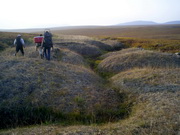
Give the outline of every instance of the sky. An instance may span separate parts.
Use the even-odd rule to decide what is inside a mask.
[[[153,21],[158,23],[162,23],[176,20],[180,20],[180,0],[47,0],[0,0],[0,29],[6,29],[41,28],[62,26],[72,26],[95,25],[102,25],[104,26],[109,25],[113,25],[127,22],[140,20],[147,21]]]

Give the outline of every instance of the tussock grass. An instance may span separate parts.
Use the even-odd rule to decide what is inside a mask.
[[[0,72],[0,110],[1,128],[7,128],[35,124],[42,124],[36,126],[12,129],[3,131],[1,129],[0,134],[50,134],[54,135],[59,134],[101,134],[148,135],[154,134],[161,135],[173,135],[179,133],[179,115],[180,111],[179,104],[179,92],[180,86],[179,77],[179,59],[173,54],[145,50],[137,48],[123,49],[123,50],[104,54],[110,47],[113,51],[118,46],[117,50],[121,49],[120,45],[126,45],[127,42],[120,43],[117,39],[108,39],[97,40],[93,38],[89,38],[84,36],[60,36],[55,38],[55,48],[52,52],[52,61],[46,61],[39,58],[34,46],[30,46],[26,48],[24,57],[19,53],[16,57],[13,56],[15,48],[9,48],[0,54],[0,69],[4,72]],[[97,50],[102,53],[95,55]],[[144,46],[147,43],[143,42]],[[96,57],[103,54],[101,57]],[[95,54],[93,51],[95,48]]]
[[[86,43],[93,45],[101,49],[101,50],[108,51],[112,51],[113,49],[113,47],[100,41],[92,40],[87,40]]]
[[[179,130],[179,95],[180,94],[178,91],[174,93],[170,92],[145,93],[144,93],[138,96],[137,101],[134,106],[132,115],[128,118],[122,121],[114,123],[110,123],[101,125],[90,125],[92,126],[86,125],[63,126],[59,125],[45,125],[14,129],[7,131],[1,131],[1,134],[10,134],[14,133],[21,134],[33,134],[31,133],[47,135],[50,134],[54,135],[59,134],[108,134],[112,135],[116,134],[121,135],[130,135],[134,134],[143,135],[163,135],[161,134],[167,135],[171,135],[178,134]]]
[[[117,123],[110,123],[101,127],[98,127],[100,133],[105,134],[114,134],[131,135],[135,134],[142,135],[155,135],[153,134],[160,135],[164,134],[167,135],[171,135],[178,134],[179,132],[179,114],[180,110],[179,105],[179,91],[173,92],[169,92],[165,91],[167,92],[163,92],[151,93],[153,92],[147,93],[140,93],[134,106],[132,114],[128,119],[121,121]]]
[[[93,38],[87,36],[79,35],[67,35],[57,34],[56,32],[54,33],[58,36],[53,40],[54,42],[54,43],[69,42],[74,42],[83,43],[83,42],[88,40],[92,40]]]
[[[105,52],[109,51],[118,50],[122,49],[124,46],[125,45],[116,40],[100,40],[96,38],[93,38],[85,36],[77,36],[69,35],[63,36],[65,35],[59,35],[58,38],[55,39],[55,44],[60,47],[63,48],[67,48],[71,50],[71,51],[75,51],[75,52],[87,57],[96,57],[100,55]]]
[[[125,44],[120,41],[111,39],[101,39],[101,43],[102,41],[105,45],[106,44],[110,45],[113,49],[115,51],[116,50],[120,50],[126,47]]]
[[[117,40],[125,44],[127,48],[128,47],[138,47],[151,50],[157,50],[163,52],[169,52],[173,53],[178,52],[180,51],[180,44],[179,40],[165,39],[167,38],[163,39],[152,39],[136,38],[124,38],[120,37],[118,38],[114,38],[112,39]]]
[[[180,62],[176,55],[172,55],[174,54],[163,53],[152,51],[145,50],[139,49],[128,49],[126,50],[108,54],[104,56],[104,57],[106,58],[102,60],[98,66],[98,70],[102,72],[109,72],[116,73],[120,72],[137,67],[139,68],[146,67],[159,68],[174,67],[178,67],[180,66]],[[108,57],[105,56],[110,56]]]
[[[16,48],[10,48],[0,54],[0,68],[3,72],[0,73],[0,108],[1,114],[0,116],[3,121],[0,126],[2,128],[7,128],[25,125],[42,123],[47,122],[53,122],[57,121],[70,123],[70,121],[84,123],[99,123],[109,121],[114,121],[114,120],[126,117],[129,113],[122,111],[119,97],[113,89],[104,86],[104,80],[96,74],[89,68],[83,65],[84,60],[82,56],[67,49],[61,48],[60,49],[56,48],[52,52],[52,61],[47,61],[39,58],[38,54],[35,50],[34,45],[29,47],[25,48],[25,56],[21,56],[20,52],[17,56],[13,56],[14,50]],[[65,60],[69,58],[73,60]],[[8,116],[5,115],[7,111]],[[80,62],[75,64],[74,62]],[[18,116],[22,115],[22,117]]]
[[[84,66],[82,65],[86,66],[87,64],[87,63],[83,57],[77,53],[69,50],[70,49],[60,49],[60,54],[61,52],[60,56],[61,54],[61,59],[59,59],[63,62],[72,64],[79,65]]]
[[[63,43],[56,43],[57,45],[58,46],[62,48],[66,48],[79,54],[84,55],[82,56],[95,57],[100,56],[102,53],[100,49],[98,47],[82,43],[74,42],[63,42],[65,43],[61,42]]]
[[[172,91],[172,92],[180,90],[180,83],[179,78],[180,76],[179,71],[180,73],[180,68],[169,68],[171,69],[165,68],[158,69],[146,68],[134,68],[136,69],[131,69],[127,71],[122,72],[118,74],[117,74],[110,79],[112,81],[113,85],[114,86],[119,87],[123,89],[128,90],[132,92],[142,93],[145,92],[149,92],[168,91]]]
[[[79,92],[85,92],[83,95],[88,95],[86,92],[90,91],[90,89],[94,88],[95,92],[99,88],[96,82],[101,82],[101,79],[91,71],[81,66],[76,66],[63,63],[59,63],[53,62],[47,63],[46,61],[36,60],[38,59],[32,60],[30,60],[23,57],[19,59],[15,59],[11,61],[5,61],[1,62],[1,68],[3,71],[1,74],[2,79],[1,80],[1,88],[2,92],[7,96],[7,102],[8,100],[15,102],[17,100],[19,103],[18,99],[22,99],[26,100],[30,97],[30,100],[34,100],[41,103],[45,100],[44,102],[47,102],[53,100],[46,97],[48,91],[49,98],[51,98],[52,94],[55,96],[57,96],[59,92],[67,90],[68,94],[71,90],[74,96],[78,95]],[[11,99],[13,96],[18,98],[12,99]],[[53,104],[56,102],[54,96],[54,98]],[[64,106],[64,109],[68,110],[68,108]],[[86,89],[87,88],[88,89],[85,91],[82,89]],[[43,94],[46,98],[44,100]],[[89,85],[89,88],[86,87],[88,86],[85,85]],[[81,85],[76,85],[78,84],[83,84]],[[23,96],[22,92],[25,95]],[[7,93],[11,93],[10,95]],[[22,95],[18,95],[21,93]],[[6,85],[3,84],[5,83]],[[62,101],[57,101],[60,102]]]
[[[55,46],[51,52],[51,60],[55,61],[59,61],[60,63],[60,61],[66,63],[73,64],[81,66],[87,66],[87,63],[81,55],[75,52],[65,48],[60,48],[57,46],[56,48]],[[38,51],[35,51],[35,47],[33,46],[32,46],[28,48],[26,52],[26,57],[33,58],[37,58],[39,59],[40,57],[38,53]]]
[[[124,55],[122,54],[130,54],[136,52],[137,52],[137,53],[142,51],[142,49],[138,48],[129,48],[127,49],[123,49],[119,51],[117,51],[109,52],[105,54],[100,56],[101,59],[104,59],[110,56],[115,56],[120,54]]]

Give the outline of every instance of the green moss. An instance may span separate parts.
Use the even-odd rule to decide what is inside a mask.
[[[104,72],[97,70],[98,73],[102,78],[106,79],[110,78],[115,75],[115,73],[109,72]]]
[[[91,69],[94,71],[100,76],[105,79],[107,79],[113,76],[115,74],[110,72],[105,72],[99,71],[97,67],[98,67],[99,63],[103,60],[102,59],[98,57],[99,58],[93,58],[87,57],[85,58]]]

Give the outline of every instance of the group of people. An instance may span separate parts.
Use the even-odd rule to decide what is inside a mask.
[[[45,31],[44,35],[40,34],[40,37],[42,37],[42,41],[37,43],[36,44],[36,52],[38,49],[39,55],[42,57],[40,58],[44,58],[44,57],[48,60],[50,60],[51,54],[50,56],[51,52],[51,48],[53,48],[52,35],[49,31]],[[16,57],[16,55],[20,50],[21,52],[24,57],[24,49],[22,48],[25,48],[25,43],[23,39],[19,33],[14,41],[14,45],[16,45],[16,50],[15,55]]]

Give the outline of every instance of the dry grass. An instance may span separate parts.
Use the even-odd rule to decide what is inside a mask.
[[[179,71],[180,73],[180,68],[170,68],[172,69],[166,68],[157,69],[147,68],[134,68],[136,69],[131,69],[127,71],[122,72],[118,74],[117,74],[110,79],[112,81],[113,85],[114,86],[119,87],[122,89],[129,90],[132,92],[136,92],[140,93],[147,92],[169,91],[173,91],[172,92],[180,90],[180,79],[179,81],[180,76]]]
[[[51,54],[51,60],[56,61],[72,64],[82,66],[87,66],[87,62],[84,60],[83,56],[75,52],[65,48],[61,48],[55,45],[56,46],[52,49]],[[35,47],[34,46],[30,46],[26,51],[26,57],[33,58],[37,58],[39,59],[40,57],[38,53],[38,51],[35,51]]]
[[[55,43],[66,42],[76,42],[81,43],[87,40],[92,40],[92,38],[87,36],[79,35],[66,35],[58,34],[58,36],[53,40]]]
[[[115,134],[122,135],[178,135],[179,131],[179,125],[180,121],[179,116],[180,109],[179,104],[179,93],[180,95],[179,91],[175,91],[177,92],[164,92],[148,93],[140,94],[135,105],[133,109],[134,111],[131,117],[118,123],[114,123],[108,124],[103,126],[102,131],[102,133],[107,134],[111,134],[111,135]]]
[[[108,135],[178,135],[179,131],[179,122],[180,124],[179,115],[180,110],[179,105],[179,99],[180,93],[178,92],[173,93],[171,92],[158,92],[156,93],[146,93],[139,95],[138,99],[134,106],[133,110],[133,114],[127,119],[120,122],[115,123],[111,123],[105,124],[101,126],[94,125],[88,126],[82,125],[74,126],[70,126],[66,127],[58,125],[38,126],[33,127],[19,128],[8,131],[2,131],[1,134],[3,135],[16,134],[29,135],[33,134],[42,135],[50,135],[48,134],[55,135],[59,134],[66,135],[64,134],[71,135],[80,135],[78,134],[97,135],[101,134]]]
[[[104,38],[107,39],[116,40],[125,44],[126,47],[137,47],[146,49],[151,50],[157,50],[162,52],[166,52],[175,53],[180,51],[180,44],[179,40],[165,39],[151,39],[135,38],[119,37],[115,38],[107,37],[108,38]]]
[[[116,73],[120,72],[137,67],[138,68],[146,67],[159,68],[174,67],[178,67],[180,66],[180,62],[178,57],[172,54],[167,53],[163,53],[152,51],[145,50],[141,49],[125,49],[125,50],[113,53],[107,54],[104,57],[106,58],[102,60],[98,66],[98,70],[102,72],[105,72]]]
[[[119,51],[115,51],[107,53],[103,55],[101,55],[101,58],[104,59],[111,56],[115,56],[121,54],[121,55],[126,54],[130,54],[136,52],[137,52],[137,53],[142,51],[142,49],[140,48],[129,48],[127,49],[123,49]]]
[[[93,48],[102,51],[98,56],[104,51],[103,45],[113,47],[120,43],[109,40],[100,41],[82,36],[61,36],[57,41],[54,51],[52,53],[52,61],[41,60],[38,55],[33,46],[25,48],[25,55],[23,58],[20,53],[15,58],[14,53],[15,48],[10,48],[0,54],[0,69],[4,72],[0,72],[0,107],[5,107],[9,109],[12,106],[26,105],[29,103],[35,106],[52,107],[55,111],[59,109],[64,112],[75,112],[75,114],[83,114],[89,112],[94,113],[103,108],[104,108],[99,115],[104,115],[105,111],[117,110],[122,111],[132,111],[126,109],[130,106],[129,102],[133,103],[132,114],[123,120],[118,116],[119,122],[109,123],[101,125],[84,125],[64,126],[57,124],[39,125],[35,126],[5,130],[1,130],[0,134],[5,135],[15,134],[30,135],[34,134],[39,135],[56,135],[58,134],[77,135],[81,134],[94,135],[174,135],[179,134],[180,121],[179,116],[180,110],[179,106],[180,86],[179,76],[180,66],[179,60],[174,54],[150,51],[134,48],[121,50],[116,52],[108,53],[102,56],[100,61],[96,62],[100,71],[107,71],[113,73],[113,77],[105,81],[94,72],[87,66],[88,60],[84,57],[91,56],[95,56],[93,51],[88,50]],[[109,122],[116,114],[110,113]],[[87,47],[88,49],[85,55],[82,49]],[[123,96],[126,97],[122,104],[118,104],[123,101]],[[125,95],[120,95],[120,93],[125,93]],[[64,43],[58,45],[59,42]],[[121,109],[117,107],[121,105]]]
[[[100,121],[104,121],[106,119],[111,120],[107,117],[109,117],[118,110],[119,104],[119,97],[114,90],[108,87],[105,87],[104,80],[91,70],[84,58],[80,55],[74,52],[67,49],[61,48],[55,48],[52,52],[52,57],[51,61],[47,61],[39,58],[38,54],[35,50],[34,46],[30,46],[25,49],[25,57],[21,56],[21,53],[18,53],[17,56],[13,56],[15,48],[10,48],[5,51],[1,53],[0,68],[3,72],[0,73],[0,108],[4,113],[3,109],[6,108],[11,118],[11,110],[14,114],[12,120],[13,127],[15,127],[19,124],[18,121],[21,121],[21,117],[19,117],[19,111],[22,107],[22,112],[26,113],[27,109],[32,110],[27,114],[30,118],[37,114],[30,115],[37,111],[31,112],[34,108],[42,108],[42,111],[55,113],[63,113],[70,115],[70,120],[71,118],[75,121],[81,115],[87,118],[87,123],[98,121],[99,121],[96,116],[99,117],[104,116]],[[56,121],[56,119],[52,118],[48,116],[50,119],[50,121]],[[119,117],[120,112],[115,113]],[[26,114],[23,114],[22,120],[23,119]],[[127,114],[123,113],[122,117]],[[15,107],[17,110],[17,115],[16,112]],[[49,108],[51,110],[46,110]],[[110,118],[113,120],[115,118]]]
[[[165,52],[168,52],[175,53],[180,51],[180,41],[179,43],[180,35],[179,29],[180,29],[179,25],[155,25],[151,26],[130,26],[104,27],[89,27],[91,28],[85,27],[81,28],[81,27],[74,29],[69,29],[59,30],[61,31],[56,30],[55,33],[60,35],[61,36],[60,34],[75,35],[84,35],[102,39],[104,41],[117,41],[122,43],[127,47],[141,47],[145,49],[157,50]],[[82,37],[86,38],[84,36],[80,36],[82,40]],[[72,40],[73,39],[74,41],[74,38],[70,39]]]
[[[59,43],[56,43],[56,45],[62,48],[66,48],[70,50],[75,52],[84,56],[91,57],[96,57],[101,55],[102,53],[100,49],[98,47],[83,43],[73,42],[63,42]]]
[[[60,51],[61,61],[67,63],[78,65],[84,66],[82,65],[87,66],[87,63],[82,56],[74,52],[67,49],[60,49]]]
[[[84,65],[67,64],[71,62],[63,63],[64,60],[60,61],[52,61],[48,62],[37,58],[27,58],[32,55],[28,51],[25,57],[20,56],[14,57],[16,56],[7,56],[8,54],[1,56],[1,63],[0,68],[3,72],[0,73],[1,79],[0,84],[1,92],[1,96],[4,95],[1,99],[1,104],[5,103],[9,104],[13,103],[13,104],[17,103],[17,105],[20,101],[25,102],[30,102],[37,105],[53,106],[65,112],[73,111],[73,109],[76,103],[73,101],[76,96],[82,96],[86,101],[88,107],[93,108],[90,106],[97,102],[98,104],[97,100],[101,100],[103,97],[103,93],[106,93],[104,88],[99,88],[102,84],[103,80],[94,73],[89,69],[82,66]],[[87,108],[88,111],[92,109]],[[32,48],[26,48],[30,50]]]
[[[179,25],[155,25],[151,26],[118,26],[100,27],[89,27],[91,28],[85,27],[81,28],[81,27],[74,29],[70,29],[58,30],[52,31],[57,34],[72,35],[81,35],[95,37],[131,37],[136,38],[155,39],[175,39],[179,40],[180,38],[180,32],[179,34],[180,29]]]
[[[120,49],[124,47],[124,45],[118,41],[108,40],[102,41],[104,40],[99,40],[97,39],[84,36],[71,36],[73,35],[66,36],[60,35],[55,39],[55,43],[57,47],[68,49],[86,57],[95,57],[99,56],[106,51],[120,50]]]

